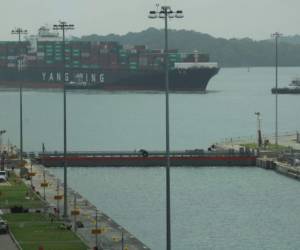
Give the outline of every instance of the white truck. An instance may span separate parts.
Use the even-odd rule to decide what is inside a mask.
[[[8,180],[8,176],[6,171],[2,171],[1,169],[0,174],[0,182],[6,182]]]

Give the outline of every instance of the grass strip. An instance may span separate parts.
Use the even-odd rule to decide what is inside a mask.
[[[7,214],[3,216],[8,222],[10,229],[21,246],[25,250],[35,250],[42,246],[46,250],[86,250],[87,246],[81,241],[75,233],[70,230],[65,229],[61,229],[60,225],[64,222],[55,220],[53,222],[48,216],[41,213],[22,213],[20,214]]]
[[[22,180],[11,173],[9,178],[8,183],[1,183],[0,186],[0,208],[8,208],[14,206],[21,206],[21,205],[25,208],[39,208],[43,207],[43,204],[37,195],[30,190],[24,183]],[[30,197],[29,199],[27,198]]]

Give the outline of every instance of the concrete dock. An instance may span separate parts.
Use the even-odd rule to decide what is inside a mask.
[[[76,210],[80,210],[80,214],[76,216],[76,221],[81,221],[84,227],[76,229],[77,233],[91,249],[95,246],[97,240],[99,249],[106,249],[117,250],[122,249],[122,234],[123,236],[123,249],[138,250],[150,249],[133,235],[106,215],[104,212],[98,209],[86,199],[70,188],[68,188],[68,203],[69,217],[67,223],[72,226],[72,230],[74,230],[74,217],[70,214],[73,209],[74,211],[74,198],[76,194]],[[49,186],[45,188],[45,196],[47,203],[51,206],[47,208],[47,212],[56,210],[57,202],[54,198],[57,193],[57,185],[59,188],[59,194],[63,195],[63,183],[46,169],[41,165],[33,165],[31,170],[36,174],[32,179],[32,184],[34,188],[40,195],[42,199],[44,195],[44,187],[41,187],[41,183],[44,183],[44,172],[45,174],[45,179]],[[91,233],[96,227],[96,209],[97,211],[97,219],[98,229],[101,229],[101,233],[96,236]],[[58,202],[59,206],[59,216],[62,217],[63,205],[63,200]],[[31,185],[30,179],[26,184]],[[27,165],[28,170],[32,167],[28,166]]]
[[[256,162],[256,166],[261,168],[274,170],[276,172],[295,179],[300,179],[300,134],[296,132],[297,133],[287,133],[283,134],[278,137],[278,141],[279,149],[275,150],[268,150],[263,147],[260,148]],[[220,147],[227,148],[238,148],[242,145],[249,143],[255,143],[254,138],[235,138],[237,139],[227,140],[227,142],[221,144]],[[275,140],[274,136],[266,137],[270,142],[274,144]]]
[[[285,175],[285,176],[300,180],[300,166],[293,166],[293,165],[286,162],[281,162],[274,158],[262,157],[264,158],[258,158],[257,161],[257,166],[261,168],[274,170],[275,171],[280,174]]]

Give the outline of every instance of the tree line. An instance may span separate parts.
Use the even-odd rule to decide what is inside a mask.
[[[215,61],[219,63],[221,67],[241,67],[264,66],[273,66],[275,62],[275,43],[273,39],[257,41],[249,38],[237,39],[231,39],[217,38],[204,33],[186,30],[169,30],[169,48],[175,48],[182,52],[192,52],[196,50],[201,53],[209,53],[211,61]],[[164,48],[164,30],[150,28],[140,32],[130,32],[124,35],[111,34],[104,36],[94,34],[82,37],[77,39],[88,41],[116,41],[124,45],[139,45],[143,44],[152,49],[160,49]],[[279,66],[300,66],[300,41],[299,36],[281,37],[278,44]]]

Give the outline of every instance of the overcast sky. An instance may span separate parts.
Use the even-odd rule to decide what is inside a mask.
[[[46,24],[51,26],[59,20],[64,20],[75,25],[76,29],[68,33],[77,36],[86,35],[94,33],[104,35],[111,33],[124,34],[130,32],[134,32],[143,30],[151,26],[153,27],[162,28],[163,24],[162,20],[154,20],[146,18],[148,11],[155,8],[155,4],[157,3],[170,5],[174,10],[181,9],[184,11],[185,19],[173,20],[169,24],[172,29],[182,29],[193,30],[209,34],[217,37],[232,38],[250,37],[257,40],[269,38],[271,33],[278,31],[286,35],[300,34],[300,0],[184,0],[109,0],[0,0],[1,5],[0,26],[0,40],[10,40],[15,39],[10,34],[12,28],[17,27],[21,27],[29,30],[31,34],[36,34],[39,27]]]

